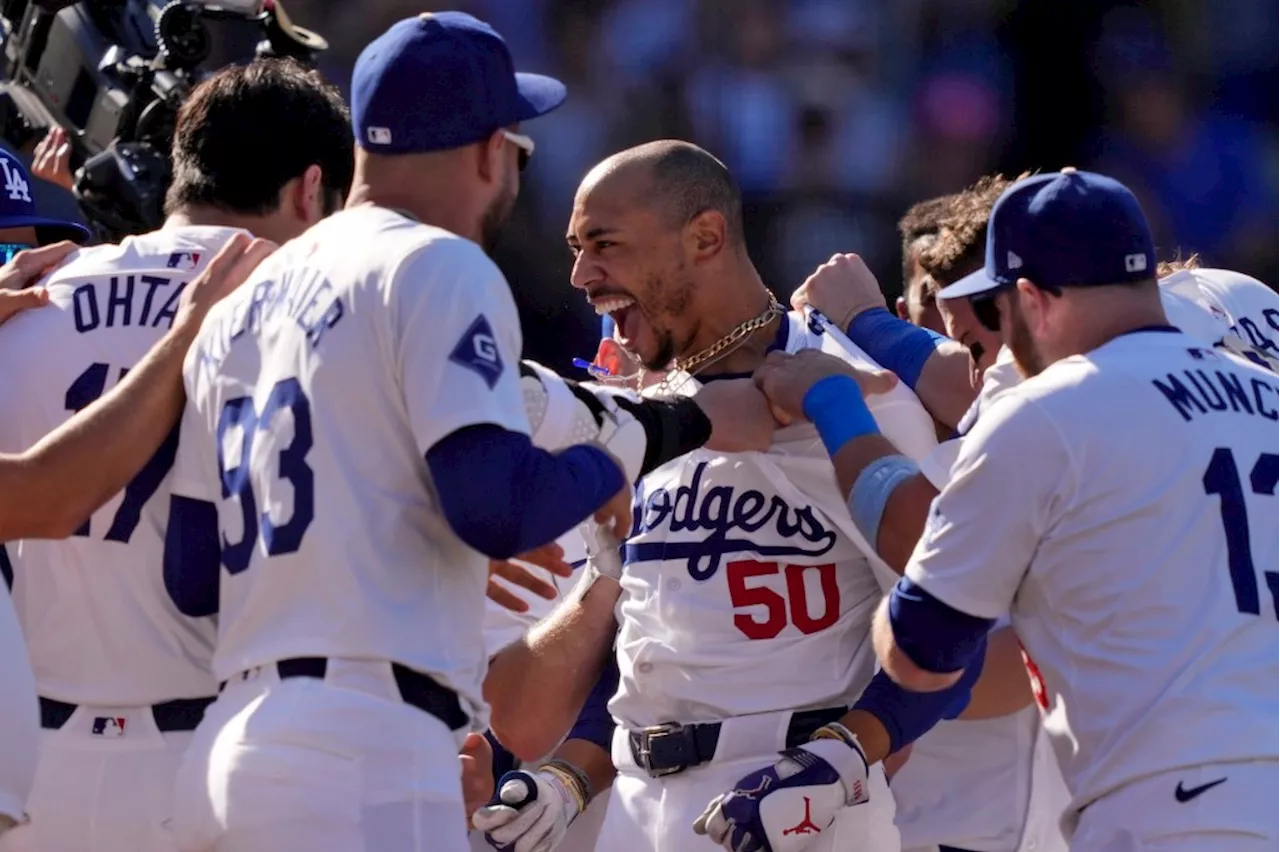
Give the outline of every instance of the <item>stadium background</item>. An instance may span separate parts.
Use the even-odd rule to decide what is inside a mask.
[[[616,150],[651,138],[676,137],[697,141],[727,162],[744,188],[749,247],[769,286],[785,297],[814,267],[839,250],[861,252],[893,296],[902,281],[896,221],[914,201],[955,191],[990,171],[1052,170],[1068,164],[1104,171],[1124,180],[1138,193],[1155,227],[1161,258],[1198,251],[1207,265],[1235,268],[1275,285],[1277,278],[1277,4],[1272,0],[1155,0],[1138,4],[1097,0],[418,0],[284,0],[295,22],[323,33],[332,46],[319,63],[323,74],[347,91],[352,64],[362,47],[397,19],[423,11],[460,8],[489,21],[507,38],[519,68],[557,75],[570,87],[566,106],[528,126],[539,147],[497,255],[522,309],[527,355],[566,372],[573,357],[594,355],[599,323],[568,282],[570,259],[562,237],[576,184],[591,164]],[[249,54],[253,40],[231,32],[219,40],[220,63]],[[40,196],[53,208],[69,204],[44,185]]]

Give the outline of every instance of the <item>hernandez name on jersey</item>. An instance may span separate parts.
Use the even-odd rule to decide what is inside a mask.
[[[626,544],[618,646],[621,686],[609,710],[631,729],[672,721],[694,722],[789,708],[828,707],[852,701],[872,676],[874,660],[867,638],[871,615],[883,589],[896,579],[856,530],[834,480],[829,459],[810,423],[779,429],[770,451],[726,454],[703,449],[669,462],[643,478],[636,496],[632,535]],[[931,420],[910,389],[902,385],[867,401],[883,432],[917,459],[936,445]],[[780,335],[787,352],[819,347],[863,368],[877,367],[864,353],[845,350],[798,314],[789,314]],[[678,393],[693,393],[698,383],[690,378],[676,384]]]

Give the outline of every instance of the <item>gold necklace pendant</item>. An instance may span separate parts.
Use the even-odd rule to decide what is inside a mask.
[[[769,292],[769,305],[763,313],[738,325],[724,336],[703,350],[685,359],[675,358],[667,377],[663,379],[659,386],[659,393],[670,392],[669,379],[672,374],[684,373],[687,378],[692,378],[698,370],[705,367],[714,359],[732,347],[743,342],[751,334],[767,325],[785,312],[773,294]]]

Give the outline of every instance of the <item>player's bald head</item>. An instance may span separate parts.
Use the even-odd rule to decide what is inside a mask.
[[[732,245],[742,245],[743,237],[741,192],[727,167],[709,152],[694,144],[678,140],[660,140],[643,144],[618,153],[601,162],[588,173],[579,187],[576,206],[588,198],[631,209],[644,209],[655,214],[674,228],[681,228],[699,214],[708,211],[718,212],[725,222],[725,239]]]

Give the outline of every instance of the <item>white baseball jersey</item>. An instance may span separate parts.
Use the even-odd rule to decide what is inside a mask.
[[[12,603],[7,594],[0,592],[0,684],[0,719],[6,720],[0,731],[0,815],[18,821],[22,819],[36,772],[40,726],[37,711],[37,694],[27,650]]]
[[[1072,797],[1073,812],[1135,779],[1174,769],[1221,762],[1276,758],[1277,676],[1276,574],[1277,376],[1171,329],[1127,333],[1085,355],[1065,359],[999,397],[966,437],[946,488],[934,503],[923,535],[905,575],[955,609],[990,619],[1009,612],[1025,650],[1038,702]]]
[[[488,560],[456,538],[439,509],[423,454],[442,438],[472,424],[491,424],[528,434],[517,369],[522,337],[514,302],[502,273],[476,244],[388,209],[366,206],[339,212],[276,251],[243,287],[211,310],[184,364],[188,398],[174,477],[174,493],[217,503],[223,546],[215,672],[221,680],[255,666],[304,655],[396,661],[455,689],[480,730],[488,720],[479,689],[487,664],[481,628]]]
[[[851,703],[873,675],[874,657],[868,638],[871,616],[885,589],[896,579],[854,527],[827,454],[812,424],[780,428],[769,451],[727,454],[701,448],[644,476],[638,489],[632,535],[625,546],[624,593],[618,605],[620,690],[610,704],[611,715],[631,729],[672,721],[692,723],[770,711],[829,707]],[[867,400],[881,430],[907,453],[919,459],[936,444],[932,420],[905,384]],[[862,353],[845,351],[827,335],[817,335],[797,313],[788,315],[786,351],[818,347],[863,367],[879,367]],[[678,391],[692,393],[697,384],[689,379]]]
[[[1234,271],[1219,269],[1182,270],[1160,280],[1162,295],[1174,294],[1191,302],[1227,327],[1220,341],[1221,346],[1246,357],[1259,356],[1273,369],[1280,358],[1280,296],[1258,280]],[[1167,297],[1164,304],[1171,323],[1189,333],[1193,333],[1174,314]]]
[[[191,619],[178,612],[165,590],[162,569],[165,530],[168,516],[168,479],[175,452],[173,435],[121,493],[111,499],[71,537],[63,541],[29,540],[6,545],[15,567],[14,599],[30,650],[40,695],[76,704],[139,706],[175,699],[214,696],[218,688],[209,668],[215,629],[210,619]],[[80,249],[46,281],[51,305],[13,318],[0,336],[0,413],[0,444],[9,451],[26,448],[117,384],[171,326],[183,287],[237,230],[217,227],[175,227],[125,239],[121,244]]]

